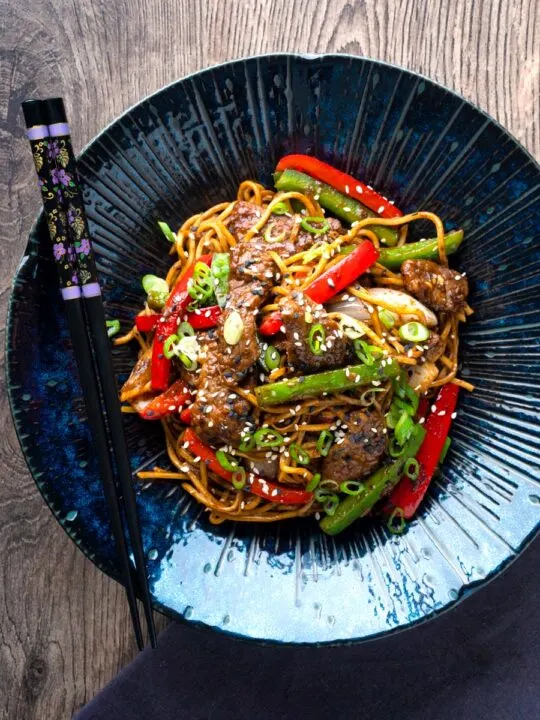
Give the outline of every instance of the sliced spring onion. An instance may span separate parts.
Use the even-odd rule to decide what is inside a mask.
[[[359,481],[349,480],[341,483],[340,487],[340,491],[345,494],[350,495],[357,495],[365,490],[365,485]]]
[[[399,409],[400,413],[403,412],[407,412],[412,418],[416,413],[415,406],[407,402],[396,396],[391,403],[396,406],[395,407]]]
[[[149,307],[153,310],[158,311],[158,312],[162,310],[169,296],[169,291],[164,292],[151,290],[147,295],[147,302]]]
[[[233,346],[237,344],[241,339],[244,328],[244,323],[241,316],[237,310],[232,310],[227,317],[223,326],[223,336],[227,344]]]
[[[214,284],[211,269],[205,263],[197,262],[195,266],[192,279],[189,283],[188,292],[191,297],[196,301],[200,303],[204,302],[210,298],[214,291]]]
[[[259,447],[276,447],[281,446],[284,442],[284,438],[282,434],[271,428],[261,428],[255,432],[254,437],[255,444]]]
[[[395,428],[401,416],[402,410],[393,402],[390,407],[390,410],[385,414],[386,423],[387,427],[392,429]]]
[[[308,483],[306,486],[306,490],[309,492],[314,491],[317,487],[321,479],[321,474],[319,473],[315,473],[312,478]]]
[[[278,350],[273,346],[269,345],[265,352],[264,357],[264,363],[266,367],[269,371],[276,369],[280,366],[281,356]]]
[[[347,337],[355,341],[365,335],[365,326],[356,319],[343,313],[339,320],[339,324],[342,331]]]
[[[369,388],[362,393],[360,397],[360,401],[362,405],[367,406],[372,404],[375,400],[374,395],[378,393],[382,393],[386,392],[386,388],[380,387],[382,388]]]
[[[413,481],[417,479],[419,474],[420,467],[418,461],[414,458],[409,458],[406,462],[404,468],[404,472],[407,477]]]
[[[106,320],[107,334],[110,339],[120,331],[120,321],[117,319],[113,320]]]
[[[315,498],[318,502],[323,503],[330,497],[334,494],[328,489],[322,487],[318,487],[315,491]]]
[[[381,349],[376,346],[368,344],[368,343],[360,339],[356,339],[354,342],[355,353],[360,361],[369,366],[374,365],[376,360],[383,354]]]
[[[197,340],[194,334],[182,334],[181,336],[174,334],[168,337],[165,342],[163,348],[163,353],[166,359],[170,359],[176,356],[188,370],[193,371],[197,368],[197,359],[200,348]],[[192,329],[188,322],[183,324]]]
[[[419,397],[414,388],[409,385],[407,376],[403,373],[399,380],[394,380],[392,385],[397,396],[413,408],[412,416],[415,415],[418,409],[419,403]]]
[[[228,454],[221,450],[216,451],[216,457],[218,461],[223,468],[228,471],[233,472],[239,467],[238,461],[232,455]]]
[[[410,415],[405,411],[403,411],[394,429],[394,434],[395,438],[399,445],[403,446],[410,436],[413,429],[414,423]]]
[[[337,494],[332,494],[325,502],[323,507],[326,514],[332,516],[335,512],[339,504],[339,498]]]
[[[169,293],[169,286],[165,279],[159,277],[151,274],[148,274],[142,277],[142,286],[147,294],[151,292],[162,293]]]
[[[255,440],[253,434],[245,434],[242,439],[239,445],[239,450],[242,452],[248,452],[254,449],[255,445]]]
[[[396,507],[388,519],[387,524],[387,528],[391,534],[399,535],[402,534],[405,529],[406,525],[403,508]],[[399,523],[395,524],[396,519]]]
[[[290,455],[293,460],[302,465],[307,465],[311,462],[311,457],[307,451],[299,445],[295,443],[292,443],[289,448]]]
[[[235,489],[240,490],[245,486],[246,482],[246,471],[244,467],[240,466],[234,470],[231,481]]]
[[[162,221],[158,221],[157,223],[159,227],[168,241],[172,243],[176,241],[177,237],[170,227],[166,222]]]
[[[312,216],[308,216],[303,219],[300,224],[303,229],[311,234],[318,235],[324,234],[330,229],[330,225],[327,220],[323,217]],[[312,223],[315,223],[321,227],[318,227]]]
[[[286,202],[282,201],[276,203],[272,208],[271,212],[276,215],[284,215],[291,212],[289,205]]]
[[[323,346],[326,339],[326,333],[322,324],[315,324],[310,330],[308,337],[308,342],[311,352],[316,355],[321,355],[323,352],[322,346]]]
[[[195,336],[195,330],[189,322],[186,321],[181,323],[178,327],[177,333],[180,338],[188,336]]]
[[[327,430],[323,430],[320,434],[316,444],[317,451],[321,456],[326,457],[334,441],[334,437],[333,433]]]
[[[269,243],[274,243],[279,242],[283,240],[287,234],[285,230],[278,234],[274,236],[273,231],[276,223],[271,222],[265,231],[263,236],[265,241]]]
[[[166,359],[171,359],[175,354],[175,345],[179,342],[179,338],[176,334],[171,335],[165,340],[163,348],[163,353]]]
[[[383,308],[378,311],[378,315],[381,322],[386,329],[391,329],[396,324],[397,317],[395,313]]]
[[[393,458],[399,458],[403,453],[403,449],[398,443],[394,436],[390,441],[388,451],[389,455]]]
[[[426,326],[420,322],[412,321],[414,322],[409,322],[403,325],[399,328],[399,335],[402,340],[416,343],[423,342],[429,338],[430,332]]]

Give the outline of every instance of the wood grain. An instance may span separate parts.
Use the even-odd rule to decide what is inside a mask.
[[[537,0],[399,0],[114,0],[35,0],[30,4],[17,0],[0,0],[2,44],[0,55],[0,353],[4,347],[5,319],[10,285],[39,205],[20,109],[21,100],[33,95],[64,95],[70,110],[74,137],[80,147],[113,118],[147,94],[187,73],[231,58],[274,51],[349,52],[393,62],[428,75],[472,100],[506,126],[536,157],[540,157],[540,10]],[[85,559],[52,518],[29,475],[19,449],[8,408],[3,370],[0,376],[0,662],[0,718],[9,719],[68,718],[89,699],[136,653],[122,590]]]

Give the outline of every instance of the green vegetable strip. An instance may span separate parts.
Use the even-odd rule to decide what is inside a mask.
[[[381,498],[385,494],[393,488],[401,478],[405,464],[410,457],[415,457],[424,439],[426,433],[422,425],[415,425],[402,455],[391,464],[380,468],[364,482],[365,490],[357,495],[348,497],[340,502],[333,515],[323,518],[320,524],[322,530],[330,535],[336,535],[345,529],[357,519],[365,515]]]
[[[299,192],[317,197],[319,204],[336,216],[351,224],[369,217],[377,217],[376,213],[367,208],[357,201],[337,191],[329,185],[318,181],[303,173],[287,169],[282,174],[276,173],[274,177],[276,189],[285,192]],[[380,240],[391,246],[397,244],[398,232],[396,228],[374,225],[368,228],[377,234]]]
[[[291,402],[303,397],[319,396],[325,393],[339,392],[370,383],[374,380],[397,377],[400,371],[399,366],[395,361],[387,361],[384,367],[379,364],[369,365],[361,364],[317,374],[302,376],[288,380],[263,385],[255,388],[255,393],[261,407],[281,404]],[[354,380],[357,376],[360,380]]]
[[[439,256],[438,251],[438,243],[437,239],[428,239],[406,244],[400,247],[381,248],[378,262],[390,270],[399,270],[403,262],[410,259],[437,260]],[[447,254],[451,254],[457,251],[463,240],[463,230],[457,230],[445,235],[444,241]]]

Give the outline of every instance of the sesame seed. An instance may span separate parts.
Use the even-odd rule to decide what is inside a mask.
[[[418,422],[420,423],[418,424],[424,424],[425,422],[425,418],[423,417],[421,417]]]
[[[457,412],[453,412],[451,415],[451,419],[455,419],[457,416]]]
[[[385,209],[384,205],[382,206],[380,206],[377,211],[379,215],[380,214],[383,213]]]
[[[317,521],[320,520],[321,515],[319,514],[321,513],[317,512],[315,514],[315,518]]]
[[[330,287],[335,288],[335,283],[333,279],[332,278],[328,278],[327,281],[327,283]]]
[[[444,416],[446,415],[446,411],[442,410],[443,411],[437,412],[438,416]]]
[[[356,189],[355,187],[357,193],[361,194],[363,193],[363,189],[362,186],[358,185],[357,184]]]
[[[293,334],[293,338],[296,340],[299,340],[299,334],[298,332],[294,332]]]
[[[436,411],[437,413],[437,408],[435,404],[434,403],[431,407],[431,412],[435,413]]]
[[[174,405],[170,405],[169,407],[168,405],[168,410],[172,412],[176,410],[176,406]]]
[[[348,206],[344,206],[343,209],[344,211],[349,212],[351,211],[351,208]]]
[[[378,432],[378,429],[375,427],[371,427],[371,431],[375,434],[379,433]]]
[[[345,193],[348,194],[349,194],[349,186],[347,185],[345,185]]]

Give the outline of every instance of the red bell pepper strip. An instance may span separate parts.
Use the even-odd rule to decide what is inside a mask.
[[[341,261],[324,272],[308,286],[304,293],[313,301],[321,305],[350,285],[362,274],[378,260],[379,252],[370,241],[366,240],[358,245],[353,252],[346,256]]]
[[[316,158],[300,154],[293,154],[282,157],[278,163],[276,171],[281,172],[288,169],[296,170],[307,174],[314,178],[331,186],[340,192],[359,201],[382,217],[387,218],[401,217],[402,213],[386,199],[370,187],[347,174]]]
[[[188,323],[196,330],[211,328],[217,326],[219,319],[223,313],[221,309],[218,305],[206,307],[200,309],[200,311],[188,313],[186,317]]]
[[[313,493],[303,490],[287,488],[248,473],[245,489],[260,497],[279,504],[305,504],[313,499]],[[212,449],[201,441],[191,428],[187,428],[184,432],[183,440],[188,446],[192,453],[206,463],[207,467],[220,477],[228,481],[232,481],[233,473],[222,467]]]
[[[177,380],[163,393],[154,398],[139,414],[142,419],[147,420],[157,420],[179,411],[184,404],[192,399],[192,393],[182,380]]]
[[[366,240],[361,243],[341,261],[327,270],[308,286],[304,294],[316,303],[323,304],[354,282],[363,273],[377,261],[379,253],[372,243]],[[275,335],[281,328],[283,323],[279,312],[269,314],[259,327],[259,332],[263,335]]]
[[[180,419],[184,424],[189,425],[191,424],[192,415],[190,406],[188,407],[183,409],[180,413]]]
[[[261,335],[269,336],[274,335],[280,331],[283,325],[281,314],[278,312],[274,312],[266,316],[259,327],[259,331]]]
[[[452,415],[455,410],[460,387],[450,382],[442,387],[434,405],[436,409],[432,411],[425,423],[426,436],[416,456],[419,466],[419,473],[416,481],[404,476],[400,482],[389,496],[389,502],[386,509],[391,511],[395,508],[402,508],[405,520],[413,517],[424,497],[437,466],[452,422]]]
[[[164,356],[164,344],[168,337],[176,332],[179,321],[186,310],[192,299],[188,292],[188,282],[192,277],[196,262],[187,267],[180,277],[165,304],[163,314],[160,320],[156,325],[156,330],[153,341],[151,372],[151,378],[152,388],[156,390],[166,390],[169,383],[171,361]],[[202,255],[197,261],[211,266],[212,255]]]
[[[221,308],[217,305],[201,308],[200,312],[192,312],[185,315],[186,320],[191,324],[194,329],[208,329],[216,326],[222,313]],[[138,330],[142,332],[150,332],[154,330],[159,320],[162,316],[158,314],[152,314],[148,315],[140,314],[135,317],[135,324]]]
[[[158,321],[162,316],[158,314],[143,315],[145,314],[140,314],[135,317],[135,324],[137,328],[140,332],[150,332],[155,329],[156,325]]]

